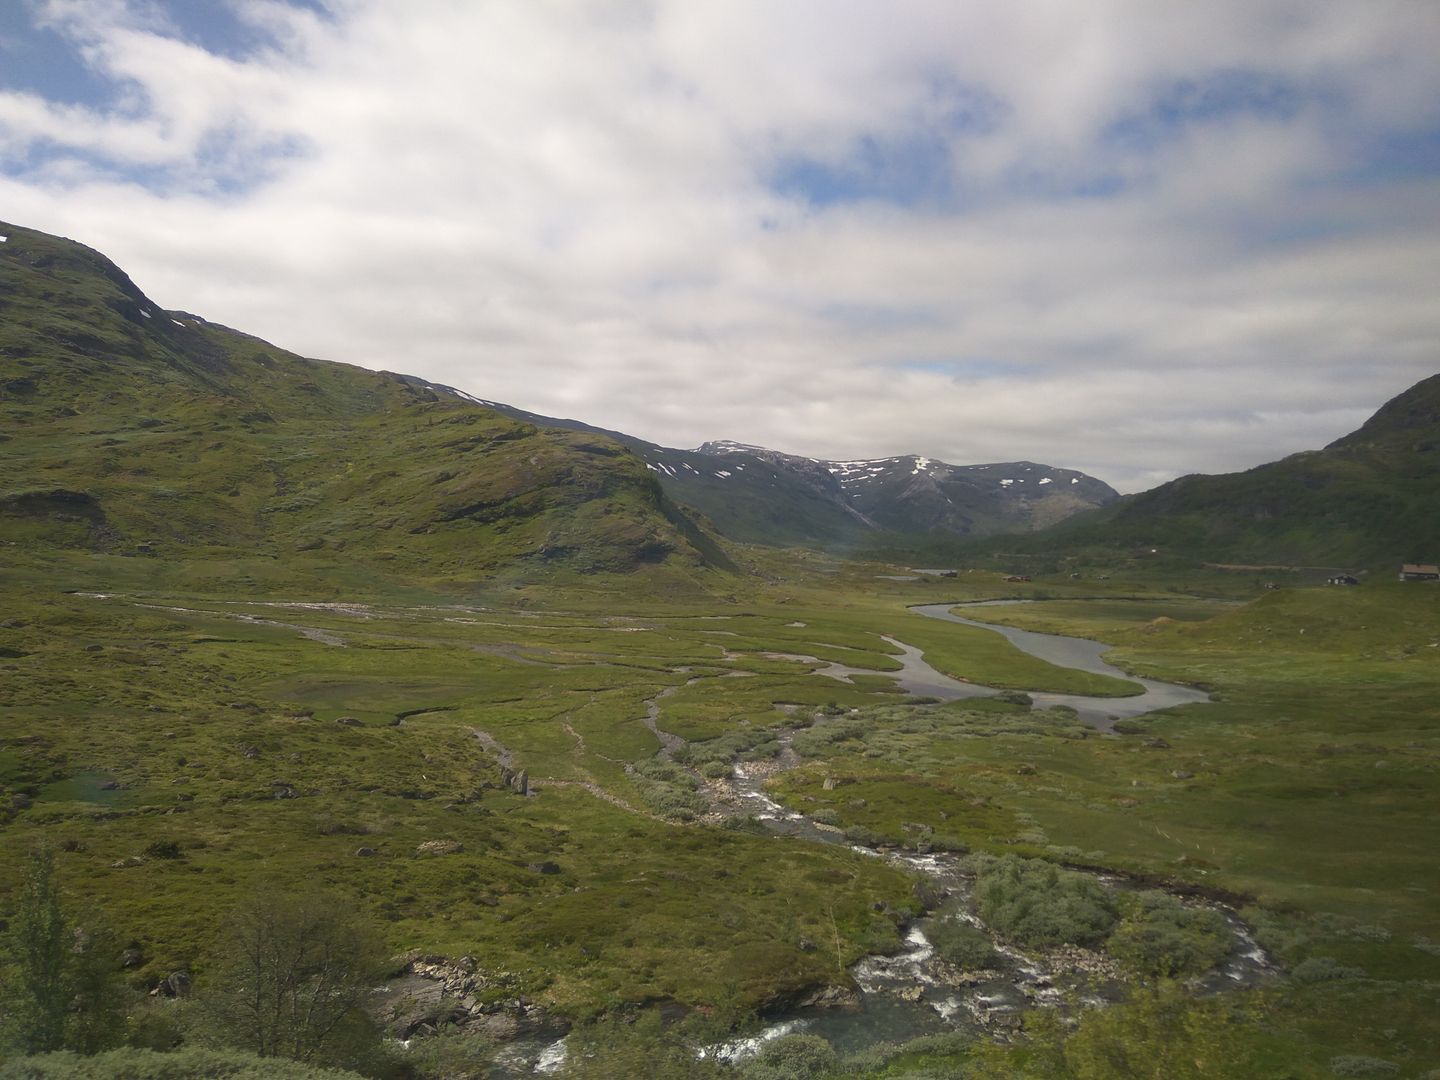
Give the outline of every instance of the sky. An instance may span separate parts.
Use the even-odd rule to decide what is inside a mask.
[[[1334,440],[1440,363],[1440,5],[1413,0],[648,0],[0,0],[0,219],[78,239],[114,258],[155,302],[243,330],[305,355],[414,374],[543,414],[572,417],[676,447],[727,438],[815,457],[849,459],[916,453],[957,464],[1025,460],[1084,470],[1131,492],[1183,473],[1238,470]]]

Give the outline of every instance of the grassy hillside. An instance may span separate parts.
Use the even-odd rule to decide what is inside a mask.
[[[1383,406],[1361,429],[1319,451],[1302,453],[1238,474],[1185,477],[1061,525],[1037,541],[1020,541],[1017,550],[1063,549],[1088,546],[1160,548],[1162,552],[1213,562],[1330,565],[1394,569],[1402,561],[1433,562],[1440,558],[1440,377],[1424,380]]]
[[[0,439],[0,534],[25,551],[64,550],[171,560],[214,560],[242,552],[296,564],[359,563],[417,579],[463,576],[528,580],[561,572],[624,572],[667,564],[680,574],[725,557],[663,497],[650,474],[625,448],[603,436],[538,428],[415,386],[398,376],[300,357],[186,313],[161,310],[103,256],[72,242],[4,224],[9,239],[0,246]]]

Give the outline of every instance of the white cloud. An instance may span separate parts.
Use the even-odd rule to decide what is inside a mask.
[[[1435,369],[1440,322],[1432,301],[1440,227],[1434,180],[1386,167],[1375,151],[1440,128],[1439,16],[1431,5],[1373,0],[1362,7],[1283,2],[1158,5],[1130,0],[997,6],[859,0],[545,3],[343,0],[328,19],[269,0],[238,2],[234,10],[276,39],[242,58],[212,55],[176,36],[154,4],[50,0],[45,13],[118,88],[110,108],[53,105],[19,91],[0,93],[0,205],[11,220],[71,235],[112,255],[159,304],[196,311],[307,354],[420,374],[482,395],[684,446],[720,436],[845,459],[913,451],[956,462],[1025,458],[1086,469],[1130,489],[1182,472],[1246,466],[1341,435],[1386,397]],[[786,160],[845,169],[869,139],[872,148],[924,139],[946,151],[924,167],[951,170],[938,200],[801,202],[766,185]],[[986,374],[968,379],[915,368],[914,360],[982,361]],[[986,121],[945,125],[950,111],[979,102]],[[1284,107],[1244,107],[1268,86]],[[1121,121],[1144,137],[1116,137]]]

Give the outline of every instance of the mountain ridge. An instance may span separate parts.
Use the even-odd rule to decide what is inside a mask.
[[[847,461],[813,458],[730,440],[710,440],[690,449],[673,448],[576,420],[550,417],[473,395],[444,384],[415,380],[432,391],[452,394],[530,423],[604,434],[624,443],[642,459],[670,497],[704,515],[718,533],[733,541],[779,546],[816,546],[841,550],[862,548],[907,536],[981,536],[1034,530],[1094,507],[1107,505],[1120,497],[1109,485],[1085,473],[1027,461],[956,465],[915,454]]]

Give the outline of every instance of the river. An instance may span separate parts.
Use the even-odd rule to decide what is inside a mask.
[[[1072,949],[1030,954],[997,942],[995,947],[1007,959],[1006,971],[958,971],[938,958],[924,930],[938,916],[932,915],[908,927],[901,948],[891,956],[867,956],[849,969],[856,991],[849,1005],[797,1009],[774,1015],[759,1032],[705,1049],[706,1055],[737,1062],[753,1055],[767,1041],[798,1032],[822,1035],[843,1054],[874,1044],[958,1029],[995,1033],[1016,1029],[1025,1009],[1037,1006],[1101,1005],[1123,998],[1125,981],[1105,956]],[[1075,709],[1081,721],[1107,732],[1116,720],[1175,706],[1209,701],[1207,693],[1188,687],[1132,676],[1102,659],[1109,646],[1093,641],[986,624],[952,613],[953,603],[916,605],[911,609],[929,617],[999,633],[1023,651],[1056,665],[1132,681],[1144,687],[1143,694],[1120,698],[1029,692],[1037,708],[1064,705]],[[869,857],[884,858],[928,878],[961,914],[953,916],[980,926],[966,911],[972,883],[960,857],[943,853],[919,854],[890,849],[878,850],[851,844],[840,830],[816,822],[770,798],[764,786],[774,766],[740,762],[730,779],[732,802],[761,820],[773,832],[809,841],[843,845]],[[1222,904],[1206,902],[1225,917],[1234,936],[1230,953],[1214,970],[1190,982],[1194,992],[1204,994],[1256,984],[1275,970],[1237,913]],[[894,674],[900,687],[911,695],[956,700],[994,695],[996,689],[951,678],[929,666],[918,649],[888,636],[884,640],[900,650],[901,670]],[[564,1061],[564,1041],[509,1047],[499,1076],[554,1072]],[[873,672],[795,654],[766,654],[816,664],[815,674],[842,680]],[[1117,876],[1096,875],[1114,888],[1135,887]],[[786,745],[781,764],[797,763],[788,743],[793,731],[781,738]],[[647,718],[652,726],[659,712],[656,706]],[[1011,604],[1029,601],[989,601],[981,604]],[[664,746],[667,754],[674,750],[671,735]]]

